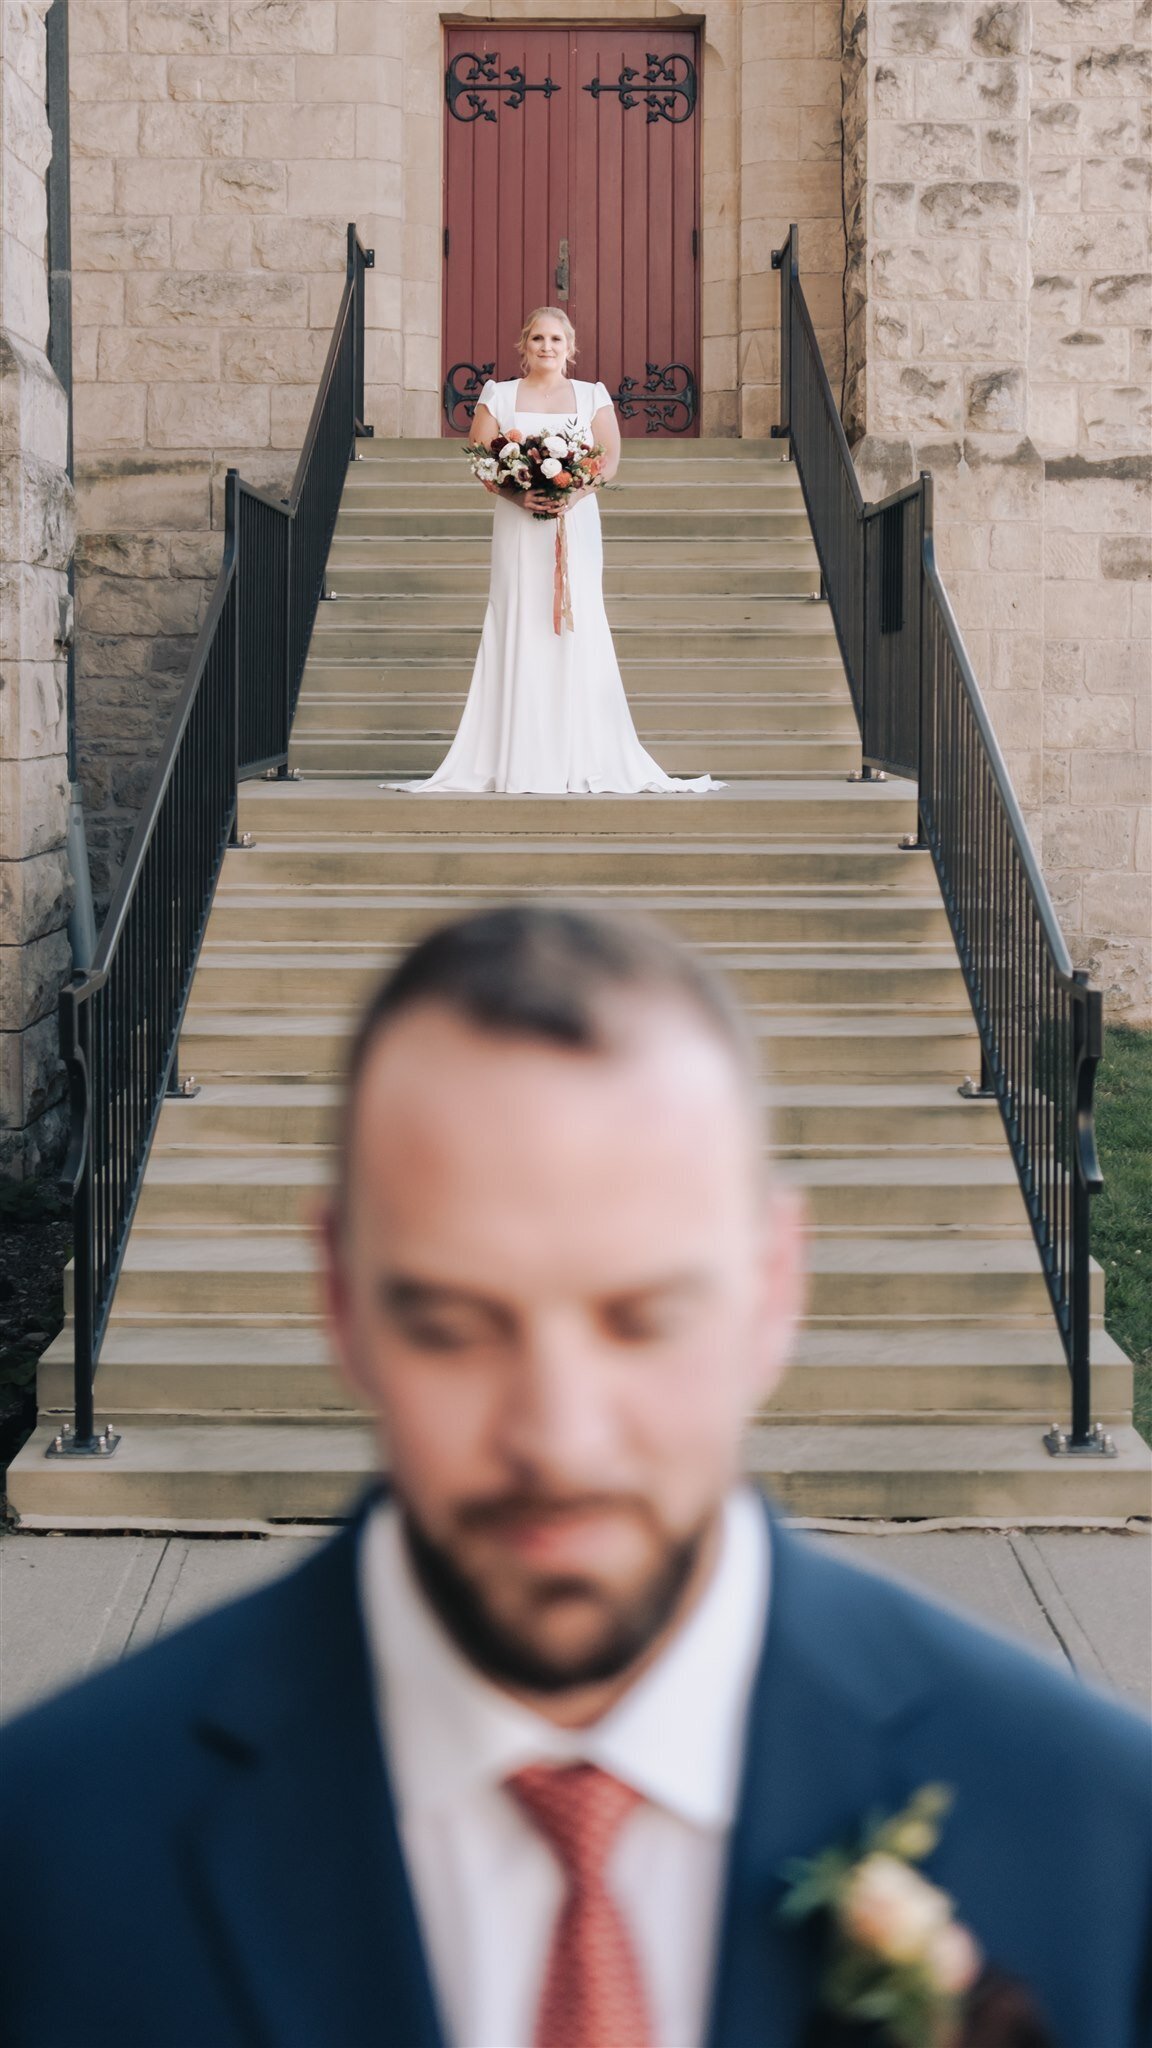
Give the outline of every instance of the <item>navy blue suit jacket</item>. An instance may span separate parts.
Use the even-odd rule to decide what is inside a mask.
[[[200,1621],[16,1722],[0,1743],[0,2040],[6,2048],[443,2048],[380,1746],[356,1591],[354,1524],[283,1580]],[[1152,2038],[1152,1743],[1142,1721],[1031,1657],[904,1590],[841,1563],[774,1521],[771,1610],[752,1706],[717,1959],[708,2048],[796,2048],[812,2010],[820,1960],[814,1932],[780,1924],[783,1865],[851,1835],[871,1813],[893,1811],[929,1779],[952,1785],[956,1803],[928,1872],[950,1891],[992,1961],[1029,1984],[1061,2048],[1147,2048]]]

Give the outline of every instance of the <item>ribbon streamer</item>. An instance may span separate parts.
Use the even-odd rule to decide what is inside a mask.
[[[561,636],[564,626],[574,632],[569,575],[566,520],[562,515],[557,515],[556,523],[553,616],[554,633]]]

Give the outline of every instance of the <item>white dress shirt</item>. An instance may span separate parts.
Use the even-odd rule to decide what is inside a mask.
[[[410,1564],[396,1508],[384,1500],[370,1513],[360,1549],[360,1591],[377,1691],[378,1713],[406,1861],[440,2013],[453,2048],[529,2048],[564,1878],[549,1846],[501,1783],[512,1771],[539,1761],[592,1762],[631,1785],[644,1799],[621,1828],[608,1870],[612,1890],[631,1932],[646,1990],[657,2048],[697,2048],[706,2028],[727,1845],[737,1799],[750,1691],[766,1625],[769,1571],[768,1524],[756,1495],[742,1486],[725,1503],[721,1546],[711,1579],[690,1615],[657,1660],[597,1724],[578,1730],[560,1729],[482,1678],[458,1651],[425,1600]]]

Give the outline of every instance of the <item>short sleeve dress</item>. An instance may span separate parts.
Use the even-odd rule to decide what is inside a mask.
[[[687,779],[667,776],[641,745],[630,713],[604,605],[602,531],[597,497],[589,494],[565,514],[573,625],[556,634],[553,617],[556,532],[553,520],[539,520],[504,496],[494,499],[489,596],[480,643],[460,726],[447,756],[429,779],[391,786],[414,792],[605,793],[703,791],[718,787],[709,776]],[[573,411],[541,414],[518,406],[520,379],[485,382],[479,398],[506,435],[592,427],[596,414],[613,403],[604,383],[572,380]]]

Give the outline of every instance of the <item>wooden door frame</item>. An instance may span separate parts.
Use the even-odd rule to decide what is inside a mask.
[[[706,15],[696,13],[653,18],[600,16],[577,20],[564,11],[543,11],[539,14],[504,18],[447,12],[440,14],[439,100],[441,125],[440,328],[439,412],[441,437],[445,436],[443,397],[447,347],[447,273],[444,241],[447,219],[447,185],[448,115],[444,94],[449,30],[465,26],[485,36],[509,30],[521,33],[534,28],[605,29],[646,34],[663,28],[692,31],[696,37],[697,119],[702,122],[704,83],[703,57],[706,46]],[[697,128],[694,165],[694,199],[700,246],[694,274],[693,343],[696,364],[697,402],[697,436],[702,431],[703,399],[703,128]]]

